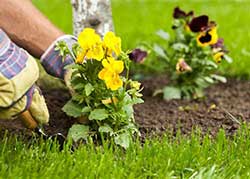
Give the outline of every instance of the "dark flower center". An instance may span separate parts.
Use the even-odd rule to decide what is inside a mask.
[[[202,43],[206,43],[211,41],[212,37],[207,31],[205,35],[206,36],[201,36],[199,39],[200,42]]]

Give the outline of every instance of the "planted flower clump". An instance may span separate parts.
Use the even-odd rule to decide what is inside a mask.
[[[103,137],[105,139],[113,141],[114,143],[123,147],[127,148],[132,140],[133,135],[137,135],[138,131],[134,121],[133,106],[135,104],[144,102],[142,101],[140,91],[140,83],[132,80],[128,77],[129,72],[130,60],[127,54],[121,50],[121,39],[112,32],[106,33],[103,39],[92,29],[87,28],[82,32],[80,33],[77,44],[75,44],[70,50],[63,42],[59,42],[58,46],[64,55],[70,54],[75,61],[75,64],[68,66],[68,70],[72,71],[71,83],[72,89],[72,99],[63,107],[63,111],[69,115],[79,119],[82,124],[76,124],[71,127],[68,136],[72,138],[76,141],[80,139],[84,139],[86,140],[92,137],[99,138]]]
[[[157,57],[166,64],[166,68],[165,68],[170,79],[169,85],[162,89],[155,91],[155,95],[163,92],[164,99],[196,98],[203,97],[203,90],[209,86],[219,81],[225,83],[227,79],[219,74],[218,71],[220,65],[223,61],[232,62],[231,58],[227,55],[228,51],[225,47],[222,38],[220,38],[217,32],[217,25],[215,21],[211,21],[207,15],[195,16],[193,10],[187,13],[176,7],[173,13],[173,24],[172,28],[174,31],[174,38],[170,39],[170,35],[166,32],[161,30],[156,33],[165,41],[164,46],[158,44],[154,44],[153,49]]]

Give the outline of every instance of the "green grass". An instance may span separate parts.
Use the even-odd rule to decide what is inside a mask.
[[[198,134],[194,134],[189,139],[179,135],[174,141],[167,137],[161,140],[157,139],[147,140],[143,147],[138,142],[129,148],[126,152],[120,148],[116,147],[111,148],[106,144],[102,147],[95,147],[91,144],[82,146],[72,154],[67,148],[59,152],[56,145],[50,141],[45,142],[41,141],[33,142],[32,145],[27,145],[20,140],[15,138],[0,140],[0,178],[39,178],[43,179],[48,178],[108,178],[117,178],[161,178],[198,178],[202,179],[223,178],[227,179],[234,178],[249,178],[250,164],[249,157],[250,159],[250,130],[244,128],[240,134],[232,139],[226,138],[223,131],[219,132],[218,136],[213,140],[208,137],[201,140]]]
[[[159,40],[154,34],[157,29],[164,29],[170,31],[172,10],[177,5],[186,10],[195,10],[196,14],[207,14],[219,24],[219,35],[225,39],[225,43],[230,51],[230,55],[234,58],[234,63],[229,65],[223,65],[225,74],[240,77],[250,77],[250,72],[249,68],[250,64],[250,44],[249,46],[250,36],[249,23],[250,15],[249,11],[250,7],[250,0],[112,0],[112,10],[116,33],[122,37],[124,49],[132,49],[139,43],[143,41],[151,43]],[[50,20],[67,33],[72,33],[71,11],[70,0],[33,0],[34,4],[38,6],[38,8],[48,16]]]

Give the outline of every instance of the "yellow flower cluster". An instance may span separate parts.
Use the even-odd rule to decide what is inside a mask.
[[[114,56],[119,56],[122,50],[121,49],[121,39],[118,37],[112,32],[107,32],[102,40],[100,36],[96,33],[94,29],[89,28],[85,28],[80,34],[78,38],[78,41],[81,48],[81,51],[77,53],[76,63],[83,63],[85,59],[94,59],[102,62],[103,69],[99,72],[98,77],[105,82],[107,88],[112,90],[116,90],[121,87],[123,83],[119,75],[123,70],[124,69],[124,65],[123,61],[114,59]]]

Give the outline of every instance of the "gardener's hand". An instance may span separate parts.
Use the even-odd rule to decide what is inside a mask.
[[[24,50],[13,43],[4,32],[0,28],[0,119],[10,119],[14,118],[28,109],[32,116],[36,121],[38,123],[48,123],[49,117],[48,110],[46,106],[45,101],[38,88],[34,84],[38,78],[39,74],[39,70],[35,60]]]
[[[48,73],[53,76],[64,80],[68,88],[70,89],[70,85],[71,71],[65,69],[66,66],[71,64],[74,62],[71,56],[69,55],[65,56],[67,57],[63,59],[62,55],[60,54],[60,50],[55,50],[57,42],[62,41],[66,43],[70,50],[71,48],[72,50],[73,43],[74,45],[77,41],[77,40],[74,36],[70,35],[63,35],[53,42],[41,57],[41,62],[43,66],[47,72]]]

